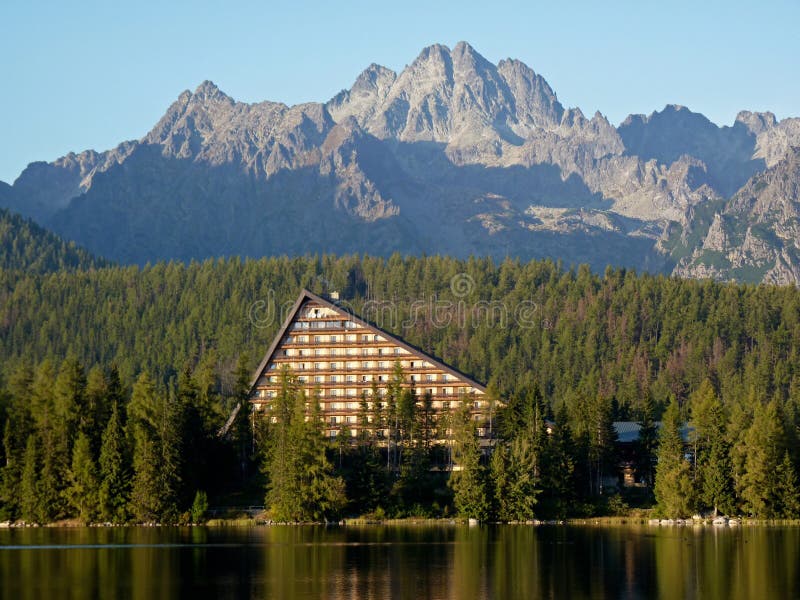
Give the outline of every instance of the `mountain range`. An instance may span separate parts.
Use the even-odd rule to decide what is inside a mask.
[[[147,135],[104,152],[87,151],[29,165],[11,186],[0,183],[0,205],[21,213],[100,256],[127,264],[169,259],[187,260],[226,255],[254,256],[324,252],[415,253],[561,259],[567,263],[588,263],[599,271],[609,264],[689,277],[776,283],[800,283],[800,189],[800,118],[777,120],[772,113],[740,112],[732,126],[717,126],[701,114],[674,104],[650,115],[631,115],[615,128],[600,112],[588,117],[577,108],[565,108],[545,79],[517,59],[491,63],[463,41],[451,49],[439,44],[428,47],[399,73],[372,63],[350,87],[326,102],[291,105],[267,101],[251,104],[235,101],[209,81],[181,94]]]

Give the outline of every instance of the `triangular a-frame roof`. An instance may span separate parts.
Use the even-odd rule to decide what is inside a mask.
[[[419,359],[427,361],[436,367],[446,372],[479,391],[485,393],[486,387],[461,372],[429,355],[420,349],[411,345],[379,327],[361,318],[333,302],[304,288],[300,293],[289,314],[285,320],[253,376],[250,383],[250,391],[252,392],[289,328],[304,304],[308,301],[314,301],[327,308],[334,310],[345,319],[352,321],[383,336],[390,342],[404,349]]]

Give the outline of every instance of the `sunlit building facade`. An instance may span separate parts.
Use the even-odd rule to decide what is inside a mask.
[[[331,300],[303,290],[259,366],[252,380],[250,398],[256,413],[269,416],[273,401],[281,391],[281,373],[288,372],[311,399],[317,397],[327,436],[334,437],[344,430],[355,436],[363,425],[358,415],[372,414],[375,401],[386,409],[389,390],[401,380],[401,387],[412,390],[419,406],[425,399],[435,418],[467,402],[479,434],[483,438],[490,437],[495,407],[488,397],[484,386],[378,327],[365,321]],[[379,438],[387,438],[388,430],[374,431]],[[370,415],[367,426],[374,430]]]

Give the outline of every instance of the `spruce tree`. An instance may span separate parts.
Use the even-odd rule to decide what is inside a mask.
[[[3,506],[3,519],[13,519],[19,514],[21,493],[20,486],[28,437],[33,433],[33,420],[31,412],[31,391],[33,380],[33,372],[28,362],[22,362],[12,372],[7,384],[9,395],[7,415],[3,430],[3,439],[4,461],[0,468],[0,502]]]
[[[74,445],[70,473],[70,485],[67,492],[70,504],[79,518],[86,523],[93,520],[97,514],[98,490],[98,483],[95,463],[91,451],[90,440],[86,433],[80,431]]]
[[[688,516],[692,514],[694,505],[694,490],[691,471],[691,466],[684,454],[684,444],[681,434],[681,422],[677,402],[673,397],[664,414],[659,439],[658,460],[656,469],[655,486],[654,492],[660,512],[666,516],[671,518]]]
[[[133,477],[131,493],[131,511],[139,521],[160,521],[173,522],[177,517],[177,497],[180,480],[179,432],[177,402],[163,391],[158,391],[149,375],[143,372],[134,386],[129,408],[128,428],[133,442]]]
[[[114,403],[111,415],[102,436],[102,442],[99,460],[99,477],[100,481],[98,493],[99,517],[103,522],[122,523],[127,521],[128,516],[127,507],[129,502],[130,474],[127,451],[118,404]]]
[[[777,499],[779,506],[779,512],[780,516],[786,519],[796,519],[800,518],[800,485],[798,485],[798,480],[796,471],[787,450],[784,454],[783,459],[777,470]]]
[[[112,405],[109,402],[108,378],[100,366],[96,365],[89,372],[86,380],[85,395],[85,406],[79,417],[79,430],[89,436],[93,455],[98,457],[100,449],[102,433],[109,418]]]
[[[452,418],[453,437],[452,448],[453,468],[448,483],[454,494],[454,504],[458,515],[463,518],[483,520],[488,518],[490,505],[486,487],[486,477],[485,470],[481,464],[481,452],[475,424],[471,417],[469,403],[464,399]]]
[[[778,470],[785,452],[784,434],[782,416],[776,400],[772,400],[768,404],[756,406],[752,424],[746,433],[744,438],[747,454],[744,463],[744,473],[742,479],[741,495],[745,511],[754,517],[772,518],[780,513]]]
[[[721,402],[709,380],[705,379],[690,398],[692,415],[691,422],[693,427],[692,438],[695,449],[695,477],[700,503],[713,509],[715,518],[721,509],[726,512],[733,510],[733,483],[731,478],[730,451],[727,439],[726,423],[727,419]]]
[[[159,478],[158,474],[159,468],[159,456],[155,441],[153,437],[140,434],[136,436],[133,458],[133,468],[134,472],[130,500],[130,509],[137,522],[144,523],[159,521],[163,513],[163,504],[160,498]]]
[[[264,470],[268,480],[265,504],[272,514],[274,519],[281,521],[294,521],[299,502],[296,478],[298,456],[296,450],[296,441],[293,437],[291,428],[297,397],[300,393],[294,377],[289,374],[288,369],[283,369],[280,375],[281,389],[273,400],[269,411],[268,432],[265,454]]]
[[[37,522],[41,520],[42,514],[42,502],[39,491],[38,478],[40,466],[38,452],[38,440],[32,434],[27,441],[21,477],[20,488],[19,515],[22,520],[28,522]]]
[[[639,437],[636,443],[636,468],[642,480],[648,488],[652,489],[654,482],[654,468],[658,442],[658,429],[655,420],[655,408],[649,391],[643,400],[639,419]]]

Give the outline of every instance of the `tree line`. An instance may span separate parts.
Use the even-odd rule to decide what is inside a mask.
[[[0,270],[0,424],[8,434],[0,459],[15,485],[21,485],[28,453],[28,485],[41,489],[47,519],[72,513],[65,489],[77,485],[75,472],[102,482],[101,439],[116,408],[131,483],[139,465],[179,463],[165,511],[156,506],[161,515],[186,512],[198,490],[216,494],[213,483],[191,474],[211,472],[193,464],[224,455],[229,462],[220,472],[238,474],[266,461],[252,451],[269,447],[265,437],[235,447],[211,435],[235,405],[248,377],[280,326],[280,307],[292,303],[303,286],[321,294],[335,289],[354,311],[369,317],[388,307],[377,324],[490,386],[491,393],[509,404],[497,424],[498,451],[476,462],[490,514],[515,514],[497,501],[497,486],[508,488],[500,497],[536,498],[536,515],[595,512],[609,503],[604,485],[615,465],[612,421],[629,420],[644,423],[638,469],[659,491],[659,504],[670,514],[703,509],[734,510],[763,515],[793,514],[787,494],[797,470],[800,385],[800,292],[795,288],[688,281],[609,268],[602,275],[552,262],[431,257],[327,256],[214,261],[37,273]],[[446,475],[425,466],[456,463],[460,451],[455,439],[445,450],[431,443],[434,424],[425,425],[425,398],[404,398],[399,390],[390,440],[361,440],[328,448],[326,458],[345,485],[345,512],[364,506],[400,514],[455,511],[455,495]],[[655,462],[659,438],[653,424],[673,406],[681,421],[693,423],[698,437],[683,454]],[[717,403],[706,418],[694,395],[711,388]],[[65,393],[64,356],[72,366],[75,394]],[[481,311],[481,306],[507,307],[505,321]],[[115,400],[95,402],[103,378]],[[512,486],[524,473],[533,478],[524,494]],[[21,510],[10,491],[3,496],[13,515]],[[684,498],[688,504],[673,511],[666,497]],[[123,494],[127,515],[134,514],[130,488]],[[469,470],[457,469],[453,482],[470,481]],[[467,290],[452,285],[455,277],[468,278]],[[717,502],[705,486],[726,490]],[[729,465],[728,470],[705,466],[711,460]],[[770,490],[767,498],[757,500],[754,489]],[[223,450],[202,454],[206,444]],[[727,473],[722,483],[704,483]]]
[[[90,522],[126,523],[131,522],[186,522],[200,520],[208,506],[208,492],[242,488],[248,469],[239,459],[249,457],[249,424],[237,424],[227,441],[216,436],[227,407],[246,398],[249,374],[243,363],[237,372],[237,386],[230,397],[223,397],[207,360],[186,366],[176,378],[163,385],[143,371],[128,391],[122,384],[116,367],[94,367],[87,373],[76,359],[69,357],[58,365],[47,359],[34,368],[22,362],[11,374],[0,392],[3,415],[2,467],[0,471],[0,519],[44,523],[68,519]]]

